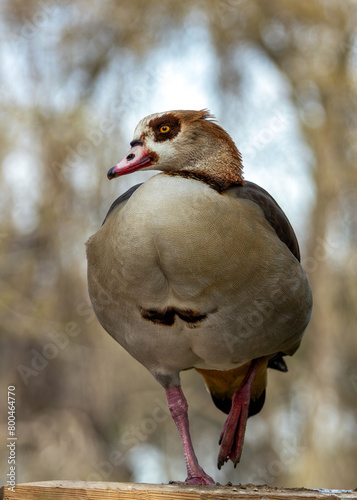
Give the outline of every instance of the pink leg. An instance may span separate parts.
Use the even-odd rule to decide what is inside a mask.
[[[252,361],[249,369],[241,385],[236,391],[233,396],[231,409],[224,425],[219,441],[220,447],[217,466],[220,470],[222,466],[229,458],[234,464],[234,468],[239,463],[243,446],[249,407],[251,390],[252,384],[258,368],[264,358],[259,358]]]
[[[180,433],[183,445],[188,476],[184,483],[191,484],[215,485],[214,480],[209,476],[205,472],[199,465],[197,458],[195,454],[189,432],[188,409],[187,401],[182,391],[181,387],[171,387],[166,390],[166,394],[170,411],[173,419]]]

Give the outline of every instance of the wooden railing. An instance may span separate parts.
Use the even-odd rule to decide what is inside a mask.
[[[251,500],[318,500],[357,499],[357,491],[318,490],[300,489],[285,489],[271,488],[267,486],[242,485],[234,486],[190,486],[182,484],[168,484],[163,485],[151,484],[96,482],[51,481],[45,482],[18,484],[14,487],[8,486],[2,487],[0,491],[0,500],[105,500],[212,500],[224,500],[228,499]]]

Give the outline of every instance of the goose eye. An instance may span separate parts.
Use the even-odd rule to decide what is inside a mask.
[[[170,131],[170,127],[167,125],[162,125],[159,130],[162,133],[168,133]]]

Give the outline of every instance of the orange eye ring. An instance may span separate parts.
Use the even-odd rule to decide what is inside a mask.
[[[164,133],[164,134],[169,132],[170,131],[170,127],[167,125],[162,125],[159,130],[161,132],[159,133]]]

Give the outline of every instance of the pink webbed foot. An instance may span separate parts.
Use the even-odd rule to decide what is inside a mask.
[[[197,473],[196,471],[197,476],[188,476],[184,482],[178,481],[170,481],[170,484],[177,484],[198,485],[202,485],[215,486],[216,484],[214,480],[208,475],[205,473],[203,469],[202,468],[202,473]]]
[[[188,476],[185,481],[185,484],[196,485],[208,485],[212,486],[216,485],[215,481],[208,475],[205,472],[200,466],[199,469],[195,471],[195,476]]]
[[[232,401],[232,407],[224,425],[219,442],[220,448],[217,465],[220,470],[222,466],[229,459],[233,462],[235,467],[239,463],[243,446],[250,399],[250,388],[245,386],[234,394]]]
[[[220,470],[222,465],[230,459],[236,467],[240,460],[242,452],[247,421],[249,409],[251,389],[254,378],[262,359],[260,358],[252,361],[251,365],[241,385],[234,394],[232,400],[232,406],[225,423],[219,440],[220,448],[217,465]]]

